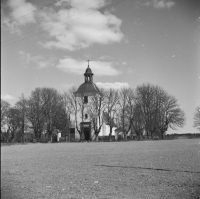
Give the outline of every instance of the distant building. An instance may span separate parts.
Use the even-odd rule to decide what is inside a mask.
[[[117,126],[114,122],[108,115],[107,113],[103,112],[102,116],[103,122],[101,129],[98,136],[100,137],[103,136],[109,136],[110,132],[110,123],[112,126],[112,131],[111,136],[115,136],[115,131],[117,128]]]

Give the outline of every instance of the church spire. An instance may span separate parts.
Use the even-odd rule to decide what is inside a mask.
[[[94,73],[93,75],[91,68],[90,70],[89,64],[90,60],[88,60],[88,68],[86,70],[84,74],[85,78],[85,82],[88,83],[90,82],[91,84],[93,81],[93,77]]]

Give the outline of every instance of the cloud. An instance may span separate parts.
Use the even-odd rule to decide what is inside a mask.
[[[112,60],[114,59],[110,56],[106,55],[102,55],[102,56],[98,58],[101,60]]]
[[[153,6],[155,8],[159,9],[163,9],[168,8],[168,9],[174,6],[175,4],[176,3],[170,0],[151,0],[151,1],[144,4],[146,6]]]
[[[64,49],[71,51],[78,49],[89,47],[93,44],[101,44],[103,45],[121,41],[124,36],[120,29],[122,20],[118,18],[114,15],[107,11],[101,12],[97,10],[107,5],[107,0],[89,0],[85,1],[81,0],[62,0],[55,2],[55,6],[46,7],[38,12],[34,12],[37,8],[36,6],[26,0],[8,0],[6,4],[4,2],[2,11],[3,11],[2,23],[5,23],[14,19],[18,19],[1,27],[6,27],[13,33],[21,34],[22,27],[28,24],[37,23],[37,30],[39,26],[42,29],[39,31],[45,31],[48,36],[46,42],[39,42],[43,47],[51,49],[53,48]]]
[[[132,73],[137,71],[135,70],[134,70],[131,68],[127,68],[126,72],[127,70],[127,73]]]
[[[8,94],[4,95],[3,96],[2,94],[1,99],[6,100],[16,100],[16,98]]]
[[[66,49],[72,51],[74,50],[88,47],[93,44],[109,44],[115,42],[120,42],[124,36],[120,29],[121,24],[122,20],[113,15],[108,12],[102,13],[97,9],[105,5],[105,0],[89,0],[85,1],[79,0],[66,0],[65,2],[69,2],[71,8],[60,8],[59,11],[51,10],[41,13],[40,16],[42,18],[41,27],[48,32],[49,36],[54,40],[41,44],[46,48],[53,48]]]
[[[20,26],[24,26],[30,23],[36,23],[35,13],[33,12],[38,8],[32,4],[28,2],[25,1],[27,0],[9,0],[5,3],[7,4],[1,4],[4,10],[6,10],[6,9],[10,11],[9,13],[3,12],[1,21],[4,25],[1,27],[5,27],[10,30],[11,33],[15,33],[19,34],[21,33]],[[25,15],[27,16],[24,16]],[[16,19],[18,20],[15,20]]]
[[[27,65],[34,64],[35,67],[36,65],[36,68],[41,69],[51,66],[53,66],[54,65],[53,60],[54,59],[46,59],[43,57],[39,55],[35,56],[33,56],[29,53],[23,51],[19,51],[20,58],[23,64]]]
[[[98,8],[100,8],[106,5],[106,0],[88,0],[84,1],[80,0],[62,0],[58,1],[55,5],[58,6],[69,5],[67,6],[79,9],[85,9],[93,7]]]
[[[65,89],[69,89],[73,87],[75,85],[71,83],[65,83],[60,86]]]
[[[86,61],[79,61],[69,57],[69,58],[60,59],[58,64],[56,67],[63,71],[68,73],[72,73],[80,75],[83,75],[87,67],[87,65]],[[121,71],[120,71],[113,67],[113,62],[94,61],[93,61],[92,61],[90,65],[93,73],[98,76],[115,76],[121,74]]]
[[[118,82],[112,83],[104,82],[106,83],[98,82],[97,81],[96,85],[101,88],[110,89],[110,88],[117,89],[124,88],[125,87],[129,87],[129,84],[126,82]]]

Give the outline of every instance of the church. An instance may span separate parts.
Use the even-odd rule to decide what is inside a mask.
[[[80,85],[76,92],[74,92],[74,94],[76,98],[80,97],[84,99],[84,104],[87,105],[89,99],[88,98],[88,97],[95,96],[99,96],[101,95],[99,90],[95,83],[93,81],[93,74],[91,69],[89,66],[89,60],[88,62],[88,66],[84,74],[84,83]],[[90,118],[88,112],[87,114],[87,110],[85,110],[84,113],[84,119],[83,117],[81,121],[79,117],[77,121],[77,125],[80,129],[80,132],[82,129],[83,137],[82,139],[86,141],[93,140],[95,139],[94,130],[93,126],[92,121],[93,118]],[[108,124],[108,119],[106,113],[102,113],[101,117],[100,115],[102,121],[101,126],[102,124],[101,129],[98,135],[98,137],[102,137],[109,136],[110,130],[110,128]],[[73,131],[74,135],[75,133],[74,138],[76,140],[80,140],[80,134],[75,127]],[[115,125],[113,125],[112,134],[112,136],[115,136],[115,129],[118,127]],[[98,120],[98,118],[95,119]],[[96,123],[99,124],[99,122]]]
[[[84,104],[87,105],[89,99],[88,97],[92,96],[101,95],[99,90],[95,83],[93,81],[93,74],[91,69],[89,66],[89,60],[88,62],[88,66],[84,74],[84,78],[85,82],[79,86],[79,87],[76,92],[74,92],[75,97],[77,98],[79,97],[84,99]],[[80,134],[77,130],[74,124],[74,128],[71,128],[71,132],[70,135],[72,139],[72,136],[74,140],[79,140],[81,139],[86,141],[90,141],[95,139],[96,137],[94,133],[94,129],[92,125],[92,118],[89,117],[89,115],[85,109],[84,114],[84,118],[80,119],[81,118],[78,118],[77,123],[78,128],[82,131],[82,138],[80,138]],[[111,135],[112,139],[117,140],[118,140],[119,137],[123,137],[123,132],[122,134],[121,128],[117,128],[117,126],[109,117],[105,112],[102,112],[100,117],[102,122],[100,122],[102,126],[101,127],[100,131],[96,140],[104,139],[105,138],[109,136],[110,132],[110,128],[109,123],[108,121],[112,121],[112,126],[113,126]],[[98,120],[98,116],[96,119]],[[97,124],[97,128],[99,127]],[[99,124],[99,122],[96,123]]]

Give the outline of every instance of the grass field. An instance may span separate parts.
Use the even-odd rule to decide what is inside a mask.
[[[143,199],[147,198],[156,199],[162,199],[166,198],[173,199],[187,199],[200,198],[200,139],[182,139],[184,140],[150,141],[109,142],[89,143],[68,143],[42,144],[38,143],[34,144],[3,146],[1,148],[1,199],[43,199],[73,199],[83,198],[86,199]]]

